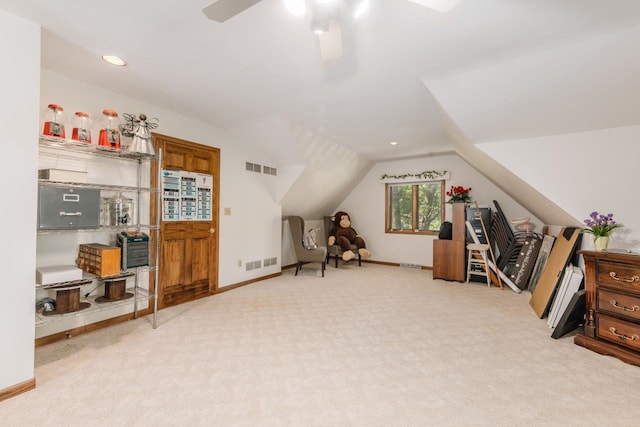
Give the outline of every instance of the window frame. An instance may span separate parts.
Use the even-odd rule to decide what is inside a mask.
[[[437,235],[440,230],[419,230],[417,227],[418,219],[419,189],[419,185],[427,183],[434,183],[439,181],[441,186],[441,194],[440,207],[441,223],[445,222],[445,193],[446,189],[445,180],[403,183],[385,183],[385,234],[392,234],[419,235]],[[400,185],[412,186],[412,229],[400,230],[391,229],[391,187]]]

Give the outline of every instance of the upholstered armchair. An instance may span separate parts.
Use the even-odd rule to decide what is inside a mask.
[[[335,260],[335,268],[338,268],[338,258],[342,259],[343,252],[342,248],[338,244],[328,245],[328,240],[330,231],[333,226],[333,222],[330,216],[324,216],[324,241],[327,246],[326,262],[328,263],[333,256]],[[358,259],[358,265],[361,266],[361,262],[362,258],[360,254],[356,245],[352,244],[351,249],[356,255]]]
[[[295,273],[296,277],[298,273],[304,263],[317,262],[321,263],[322,277],[324,277],[325,267],[327,259],[327,248],[324,246],[318,246],[317,248],[313,249],[306,248],[303,244],[304,230],[304,220],[298,216],[289,216],[288,221],[290,228],[293,244],[297,260],[297,264]]]

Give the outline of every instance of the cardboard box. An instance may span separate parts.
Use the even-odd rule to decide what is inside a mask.
[[[40,267],[36,271],[36,283],[42,285],[65,282],[83,279],[83,273],[81,269],[71,265],[65,265],[61,266]]]

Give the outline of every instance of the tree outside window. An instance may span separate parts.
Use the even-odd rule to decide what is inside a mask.
[[[423,183],[403,184],[386,184],[386,232],[391,233],[431,234],[439,232],[444,216],[444,181],[432,181]]]

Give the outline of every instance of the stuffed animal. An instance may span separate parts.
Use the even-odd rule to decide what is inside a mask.
[[[304,238],[304,244],[305,248],[310,249],[315,249],[317,248],[316,235],[316,230],[312,228],[305,233]]]
[[[371,253],[366,249],[366,245],[364,239],[358,235],[355,229],[351,227],[350,217],[348,213],[339,210],[332,219],[333,221],[333,226],[329,234],[328,242],[329,246],[336,244],[342,248],[343,252],[342,258],[346,261],[353,259],[356,255],[351,249],[352,244],[358,248],[358,253],[363,257],[370,257]]]

